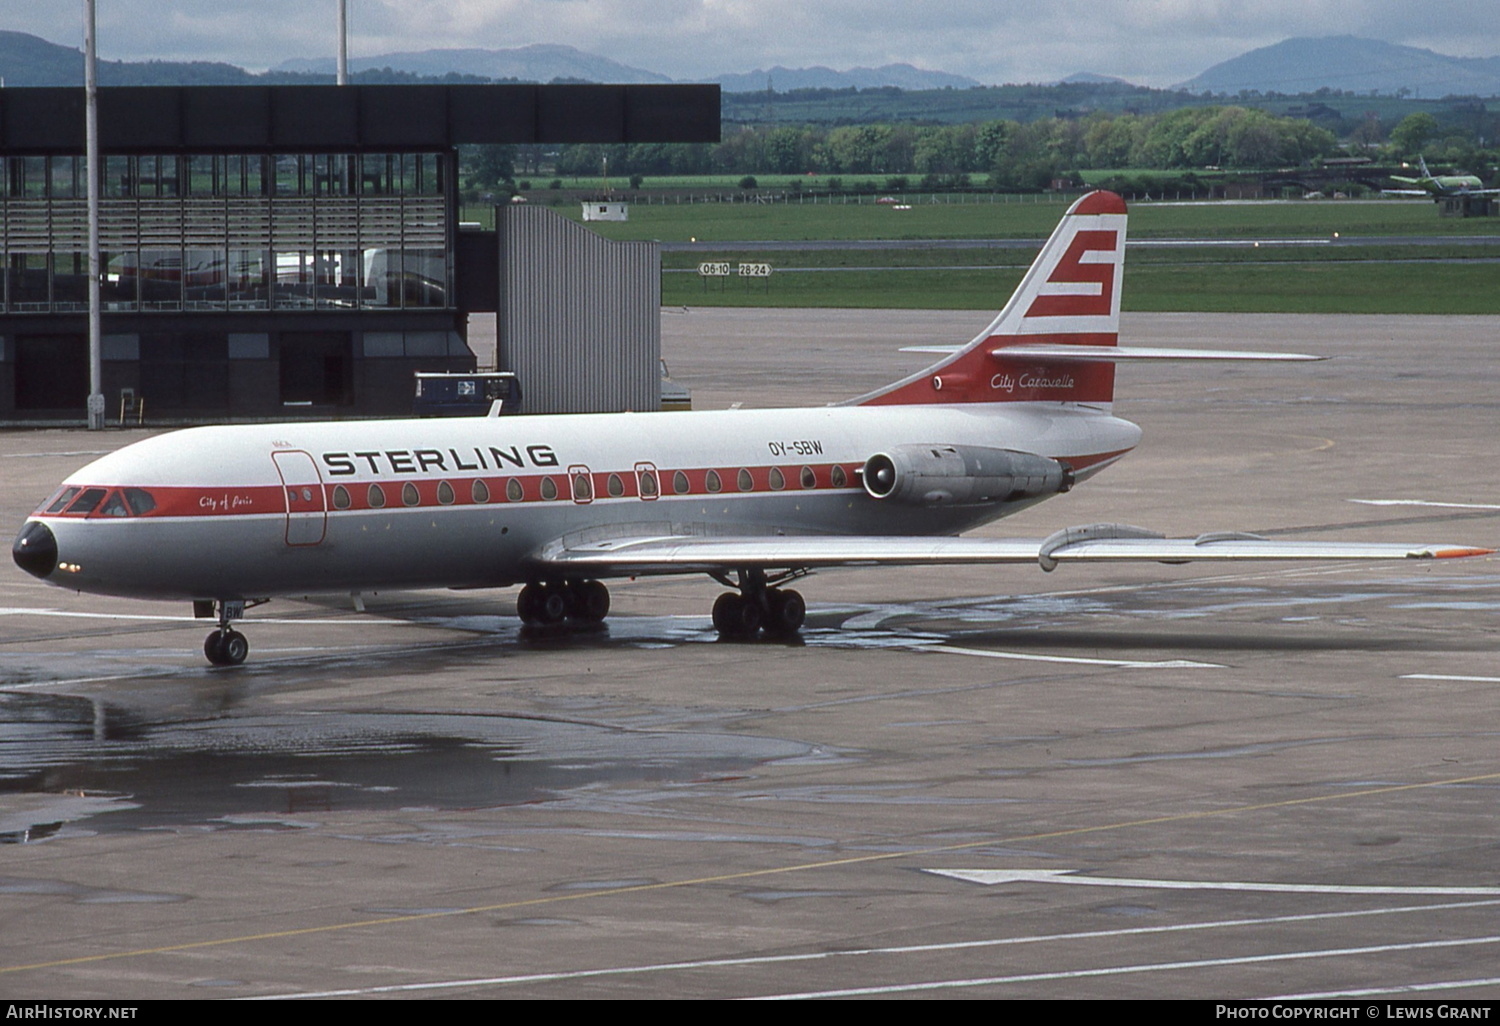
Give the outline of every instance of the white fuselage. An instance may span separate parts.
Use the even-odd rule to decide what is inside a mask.
[[[80,591],[155,598],[228,599],[400,587],[508,585],[539,576],[531,561],[540,547],[563,538],[586,539],[628,534],[901,536],[955,534],[1040,500],[931,507],[873,499],[862,487],[859,472],[870,456],[897,445],[971,445],[1022,451],[1065,461],[1084,479],[1133,448],[1140,429],[1101,408],[1051,402],[912,406],[834,406],[811,409],[310,423],[195,428],[152,437],[95,461],[68,478],[65,489],[105,489],[106,497],[89,513],[37,511],[56,539],[57,567],[47,580]],[[147,495],[151,509],[141,514],[109,497],[128,489]]]

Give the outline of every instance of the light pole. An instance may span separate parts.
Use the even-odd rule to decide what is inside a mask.
[[[90,391],[87,401],[87,423],[90,430],[103,429],[105,420],[105,400],[102,390],[102,356],[99,225],[99,172],[95,22],[95,0],[85,0],[86,165],[88,233],[89,371],[90,375]]]
[[[348,84],[347,29],[347,0],[338,0],[338,54],[336,83],[341,86]]]

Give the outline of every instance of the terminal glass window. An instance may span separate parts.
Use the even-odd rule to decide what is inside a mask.
[[[283,154],[107,155],[101,166],[102,295],[108,310],[383,309],[447,309],[453,305],[453,196],[447,192],[447,156],[437,153]],[[0,303],[9,312],[75,311],[85,301],[86,267],[78,256],[87,252],[86,178],[82,156],[4,157],[0,223],[4,274]]]
[[[87,194],[85,186],[84,162],[82,158],[67,156],[55,156],[50,159],[50,195],[55,198],[86,198]]]
[[[60,311],[86,311],[88,307],[88,252],[75,250],[53,253],[52,296],[53,309]]]

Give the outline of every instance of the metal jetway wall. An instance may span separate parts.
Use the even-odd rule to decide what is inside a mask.
[[[523,389],[523,409],[528,413],[652,411],[660,409],[660,247],[654,242],[613,242],[547,209],[517,204],[498,209],[496,220],[500,251],[500,278],[497,320],[498,369],[517,372]]]

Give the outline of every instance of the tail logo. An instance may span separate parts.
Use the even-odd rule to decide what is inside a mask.
[[[1118,233],[1112,230],[1081,230],[1076,233],[1043,287],[1058,286],[1036,296],[1024,316],[1030,317],[1108,316],[1111,312],[1114,287],[1115,261]],[[1090,252],[1107,254],[1103,260],[1085,258]]]
[[[998,373],[992,376],[990,386],[992,390],[1005,392],[1012,395],[1018,387],[1029,393],[1049,389],[1073,390],[1075,386],[1075,378],[1070,374],[1060,374],[1050,377],[1041,372],[1024,372],[1018,375],[1007,373]]]

